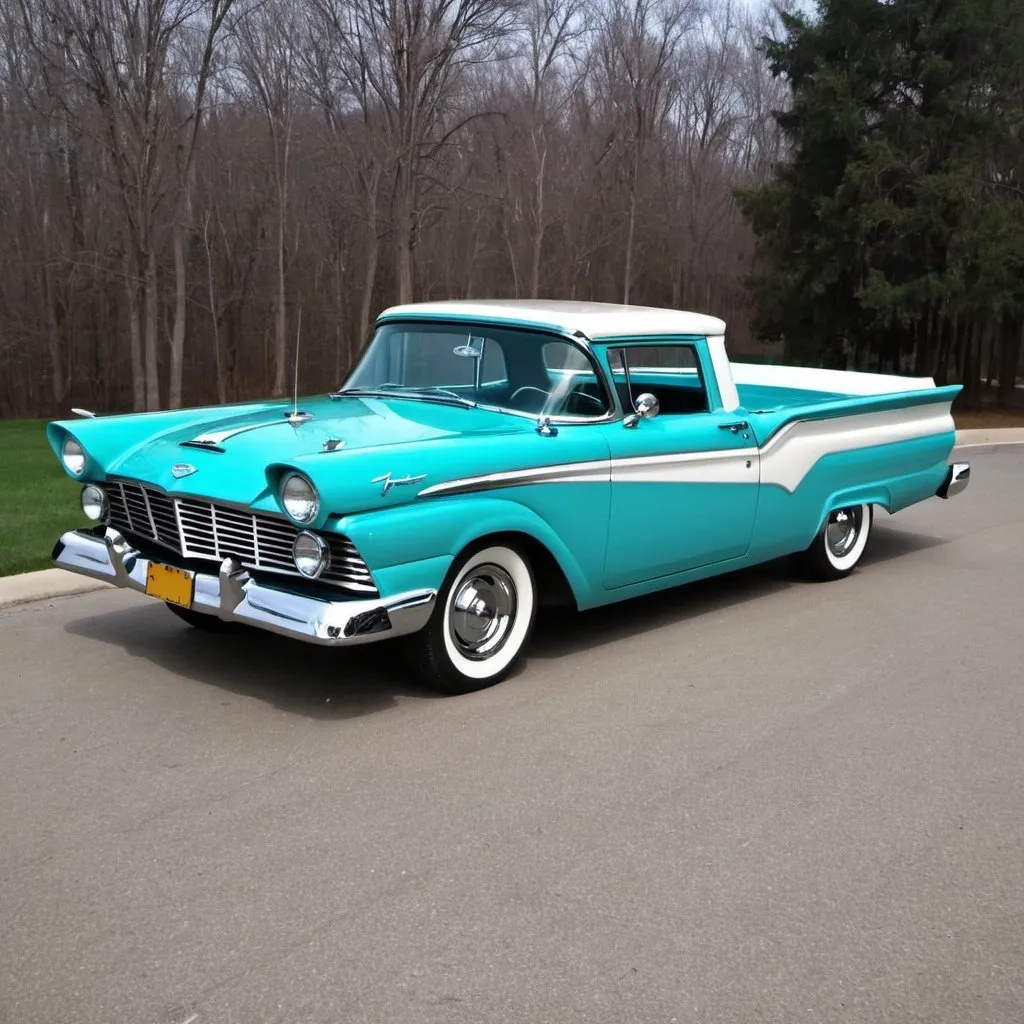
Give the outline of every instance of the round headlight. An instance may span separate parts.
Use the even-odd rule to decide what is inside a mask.
[[[69,436],[65,439],[62,449],[62,460],[64,465],[69,472],[77,476],[84,471],[86,459],[84,450],[78,441]]]
[[[296,521],[304,523],[312,522],[316,518],[319,508],[319,502],[317,492],[306,478],[297,474],[291,474],[285,478],[281,491],[281,503],[288,515]]]
[[[293,560],[298,571],[304,576],[311,579],[317,578],[327,567],[329,560],[329,549],[321,537],[303,530],[296,536],[292,547]]]
[[[81,495],[81,505],[84,513],[90,520],[101,520],[106,518],[108,509],[107,495],[98,487],[92,484],[88,484],[83,489]]]

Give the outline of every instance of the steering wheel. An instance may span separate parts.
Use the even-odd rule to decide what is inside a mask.
[[[606,408],[603,402],[599,399],[582,390],[573,390],[567,396],[563,406],[563,411],[569,411],[570,405],[577,406],[581,403],[590,403],[592,409],[595,414],[600,415],[606,413]],[[579,414],[584,414],[585,411],[581,409]]]
[[[521,386],[514,391],[510,396],[509,401],[510,403],[514,402],[519,395],[525,392],[533,392],[541,396],[543,408],[543,402],[547,400],[550,396],[548,392],[540,388],[532,386]]]

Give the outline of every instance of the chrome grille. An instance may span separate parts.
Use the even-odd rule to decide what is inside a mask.
[[[135,536],[153,541],[187,558],[206,559],[219,562],[228,557],[235,557],[245,568],[298,576],[291,555],[293,541],[299,530],[283,518],[190,498],[172,498],[153,488],[131,481],[115,481],[104,485],[110,505],[109,522],[111,526]],[[319,579],[362,594],[376,594],[376,589],[367,566],[350,540],[344,536],[324,534],[330,550],[330,564]]]

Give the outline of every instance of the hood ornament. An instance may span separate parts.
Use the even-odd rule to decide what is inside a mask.
[[[186,463],[179,463],[172,466],[170,471],[173,477],[180,479],[195,473],[197,470],[194,465]]]
[[[417,476],[407,476],[400,478],[392,478],[390,472],[371,480],[374,484],[380,483],[382,486],[380,492],[382,496],[386,496],[392,487],[415,484],[425,479],[426,474],[422,474]]]

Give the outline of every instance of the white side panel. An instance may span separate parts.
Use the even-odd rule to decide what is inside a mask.
[[[783,428],[769,440],[761,450],[761,483],[767,485],[777,485],[792,493],[812,467],[824,456],[950,432],[954,430],[950,403],[937,403],[932,405],[814,421],[800,421]]]
[[[935,385],[933,378],[921,378],[860,372],[773,365],[749,364],[733,362],[731,368],[733,381],[738,384],[784,387],[861,396],[888,394],[933,389]]]
[[[733,373],[727,354],[723,335],[706,337],[712,364],[718,384],[724,411],[731,412],[738,408],[740,404]]]

